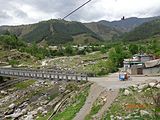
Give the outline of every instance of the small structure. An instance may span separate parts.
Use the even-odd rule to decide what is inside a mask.
[[[131,74],[132,75],[147,75],[160,74],[160,59],[156,59],[156,61],[152,55],[142,54],[137,54],[135,55],[130,59],[124,59],[124,70]]]
[[[160,74],[160,59],[155,59],[157,60],[153,60],[145,62],[145,66],[143,70],[143,74],[146,75],[153,75],[154,74],[155,75]]]

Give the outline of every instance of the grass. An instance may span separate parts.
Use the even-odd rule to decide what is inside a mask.
[[[89,89],[91,87],[86,87],[85,90],[76,96],[75,99],[76,102],[66,108],[63,112],[59,113],[58,114],[54,116],[52,120],[72,120],[75,116],[78,111],[79,113],[79,111],[82,107],[84,104],[88,95]]]
[[[21,82],[15,85],[14,87],[17,87],[15,88],[22,90],[20,89],[25,89],[29,86],[35,83],[37,81],[35,80],[26,80],[28,81]]]
[[[148,97],[153,95],[150,93],[154,93],[155,94],[160,92],[160,90],[159,90],[155,88],[151,88],[149,92],[148,90],[146,91],[144,90],[141,92],[140,93],[136,91],[132,91],[132,94],[128,96],[124,96],[123,93],[125,91],[121,90],[120,90],[119,94],[118,101],[115,101],[107,112],[108,113],[104,115],[106,116],[101,120],[110,120],[110,117],[111,115],[116,116],[126,117],[127,116],[130,114],[131,115],[129,119],[128,120],[130,119],[135,120],[157,120],[159,119],[155,118],[154,113],[154,105],[149,104],[152,102],[154,103],[153,99],[150,97]],[[140,110],[144,110],[149,112],[151,115],[150,117],[149,115],[141,117],[139,112]],[[141,105],[146,107],[138,107],[134,108],[135,107],[131,108],[127,108],[125,105],[127,104],[129,105],[134,105],[136,106]],[[131,89],[130,90],[131,92]]]
[[[50,112],[48,112],[46,116],[39,115],[39,119],[38,117],[36,120],[47,120],[50,116],[52,113]]]
[[[101,109],[102,105],[96,104],[98,105],[93,105],[93,106],[90,112],[85,118],[85,120],[91,120],[93,115],[97,114],[100,109]]]

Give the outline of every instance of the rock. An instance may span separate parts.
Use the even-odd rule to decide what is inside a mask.
[[[126,96],[130,94],[130,91],[126,89],[124,92],[124,96],[125,94]]]
[[[23,109],[21,112],[23,115],[27,113],[27,109]]]
[[[107,98],[105,98],[104,97],[103,102],[106,102],[107,100]]]
[[[160,84],[157,84],[155,87],[159,89],[160,89]]]
[[[20,112],[17,113],[14,113],[10,115],[5,116],[5,118],[17,118],[23,114]]]
[[[15,113],[17,113],[21,112],[21,109],[19,108],[15,110]]]
[[[10,109],[8,110],[3,114],[6,115],[13,114],[14,113],[14,109]]]
[[[55,82],[53,81],[50,82],[51,85],[55,85]]]
[[[40,105],[45,105],[49,102],[46,100],[41,102],[40,101]]]
[[[45,111],[43,107],[39,107],[37,110],[39,111],[37,112],[41,112]]]
[[[116,116],[117,120],[122,120],[122,117],[118,116]]]
[[[139,86],[135,85],[132,85],[133,89],[133,90],[137,90],[138,88],[137,87]]]
[[[140,110],[140,114],[141,116],[148,115],[149,115],[149,112],[148,112],[144,110]]]
[[[33,114],[32,116],[31,114],[27,116],[24,120],[33,120]]]
[[[152,82],[148,84],[150,87],[153,87],[157,84],[153,82]]]
[[[133,88],[137,88],[137,85],[132,85]]]
[[[42,115],[46,115],[48,112],[49,111],[44,111],[43,110]]]
[[[29,113],[33,115],[33,116],[38,114],[39,113],[35,110],[36,111],[32,111]]]
[[[13,103],[9,105],[10,110],[11,109],[15,108],[16,105]]]
[[[0,93],[4,95],[7,95],[8,93],[6,91],[2,90]]]
[[[131,117],[130,113],[129,115],[124,118],[126,119],[130,119]]]
[[[115,102],[118,102],[120,100],[116,99],[115,98]]]
[[[29,103],[25,102],[18,107],[21,108],[22,108],[27,106],[28,104]]]
[[[143,85],[139,85],[138,88],[140,90],[142,90],[148,86],[147,84],[141,84]]]

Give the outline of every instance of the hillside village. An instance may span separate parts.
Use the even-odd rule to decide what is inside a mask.
[[[131,59],[124,59],[124,71],[127,71],[129,74],[134,75],[147,75],[145,76],[154,75],[159,75],[160,71],[160,59],[153,57],[155,56],[144,54],[138,54],[134,55]]]

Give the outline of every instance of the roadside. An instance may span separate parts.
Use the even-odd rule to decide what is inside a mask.
[[[101,93],[102,92],[106,89],[105,88],[100,86],[95,83],[91,86],[89,93],[89,94],[87,98],[87,100],[86,100],[84,105],[81,109],[77,114],[75,118],[72,120],[84,120],[85,116],[88,114],[89,114],[90,111],[94,102],[98,97]]]
[[[105,103],[96,114],[94,114],[92,118],[93,120],[97,120],[101,119],[104,114],[115,100],[118,96],[119,90],[121,88],[126,88],[133,85],[137,84],[148,83],[155,80],[160,81],[160,76],[149,76],[151,77],[143,76],[131,76],[131,80],[125,81],[119,81],[118,77],[118,73],[114,73],[104,77],[99,77],[89,78],[89,81],[94,83],[91,88],[90,91],[89,95],[86,101],[84,106],[81,109],[74,119],[75,120],[84,120],[86,116],[87,115],[91,112],[93,105],[96,100],[101,97],[100,94],[105,91],[106,91],[105,97],[106,101]]]

